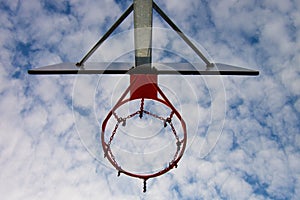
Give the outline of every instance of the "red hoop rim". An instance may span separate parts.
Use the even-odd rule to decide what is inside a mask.
[[[186,126],[185,122],[180,114],[174,107],[162,92],[158,86],[157,85],[157,90],[161,95],[164,99],[155,98],[155,99],[150,98],[146,98],[149,100],[153,100],[162,103],[171,109],[171,110],[176,116],[180,122],[182,127],[183,133],[182,146],[175,160],[171,163],[165,168],[159,171],[152,174],[136,174],[123,169],[119,166],[117,164],[112,158],[109,153],[104,154],[109,161],[118,171],[118,176],[121,173],[125,174],[129,176],[146,180],[150,178],[153,178],[164,174],[172,169],[177,166],[178,163],[181,158],[182,157],[186,147],[187,139],[187,133]],[[116,110],[124,104],[131,101],[132,101],[137,99],[126,99],[124,100],[120,99],[121,101],[118,102],[108,114],[104,120],[102,124],[101,140],[102,146],[104,152],[108,152],[107,151],[108,144],[105,141],[105,132],[106,126],[114,111]]]

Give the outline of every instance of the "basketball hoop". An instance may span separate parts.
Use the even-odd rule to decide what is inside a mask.
[[[104,153],[104,157],[108,159],[118,172],[118,176],[122,173],[132,177],[138,178],[144,180],[144,192],[146,192],[146,182],[149,178],[153,178],[162,175],[167,172],[174,168],[177,168],[178,163],[184,153],[187,141],[187,136],[186,125],[180,114],[157,85],[157,75],[153,74],[134,74],[130,76],[130,85],[125,91],[115,105],[108,114],[104,120],[102,124],[101,140]],[[172,159],[167,166],[156,172],[148,174],[139,174],[128,171],[121,166],[116,159],[114,154],[111,148],[111,144],[117,132],[119,125],[126,126],[128,120],[132,118],[139,117],[141,120],[145,114],[161,121],[162,121],[162,125],[165,129],[169,125],[175,138],[176,151]],[[171,110],[170,114],[166,117],[160,116],[144,109],[145,99],[159,102],[165,105]],[[119,117],[116,113],[117,109],[123,105],[134,100],[140,100],[140,107],[134,112],[124,117]],[[106,127],[108,122],[111,117],[113,117],[116,119],[116,123],[108,141],[105,141],[105,135],[107,134]],[[172,122],[173,117],[175,117],[175,115],[180,122],[182,127],[183,134],[182,138],[179,137],[175,128]],[[130,93],[130,97],[125,99],[125,96]],[[162,97],[160,98],[156,97],[158,93]]]
[[[144,180],[144,192],[146,192],[146,182],[149,178],[153,178],[164,174],[177,166],[185,150],[187,142],[187,132],[185,122],[180,114],[158,86],[158,75],[197,75],[206,76],[217,75],[215,76],[225,75],[258,76],[260,71],[219,63],[214,63],[209,61],[206,57],[160,8],[153,0],[133,0],[133,2],[121,16],[83,58],[80,62],[74,63],[62,63],[28,70],[28,73],[37,75],[72,74],[76,75],[81,74],[130,74],[130,84],[107,115],[102,124],[101,137],[101,143],[104,156],[114,167],[118,171],[118,175],[123,174]],[[130,119],[138,118],[142,119],[146,115],[162,122],[162,128],[169,127],[175,139],[175,151],[167,166],[163,167],[157,171],[143,174],[134,172],[123,167],[115,156],[114,152],[111,145],[119,129],[120,125],[126,126]],[[152,24],[153,8],[193,51],[204,63],[153,63],[152,60]],[[86,62],[90,57],[128,16],[133,10],[134,14],[134,37],[135,63],[110,63],[107,69],[108,63],[104,62],[98,63],[90,63]],[[146,109],[145,104],[146,101],[152,101],[159,102],[171,110],[167,115],[161,115]],[[123,116],[117,114],[117,110],[126,104],[137,100],[140,102],[138,107],[135,111]],[[181,134],[176,130],[178,127],[173,125],[175,116],[180,123],[182,130]],[[116,122],[111,131],[108,131],[108,122],[112,117]],[[173,69],[169,71],[169,66]],[[128,69],[131,66],[135,67]]]

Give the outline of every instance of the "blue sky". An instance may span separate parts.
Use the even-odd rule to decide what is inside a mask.
[[[129,5],[131,1],[116,2],[107,0],[99,1],[93,0],[47,1],[31,0],[27,1],[4,0],[0,1],[0,71],[0,136],[0,187],[1,199],[172,199],[300,199],[300,98],[300,47],[299,34],[300,26],[299,1],[275,1],[269,0],[255,1],[221,0],[203,1],[157,0],[156,2],[183,31],[214,61],[252,68],[260,71],[259,77],[161,77],[158,82],[172,102],[181,112],[188,126],[188,147],[177,168],[162,176],[148,181],[148,190],[145,195],[142,191],[142,180],[135,179],[122,175],[118,178],[116,172],[103,157],[99,138],[101,123],[111,107],[128,84],[128,79],[123,77],[99,76],[31,76],[27,74],[27,69],[63,62],[78,62],[82,57]],[[189,61],[198,60],[191,51],[171,30],[161,29],[169,27],[155,16],[154,46],[162,51],[153,52],[156,60],[170,61],[183,58]],[[91,59],[95,61],[111,61],[132,58],[133,41],[130,35],[132,27],[132,14],[109,40],[103,45]],[[137,160],[128,156],[128,166],[136,170]],[[135,148],[125,143],[118,147],[129,148],[129,152],[135,152]],[[154,145],[164,145],[166,141],[160,136]],[[168,59],[166,51],[179,56]],[[161,150],[161,157],[168,156],[166,152]]]

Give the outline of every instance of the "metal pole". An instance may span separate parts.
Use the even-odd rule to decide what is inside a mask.
[[[152,0],[134,0],[134,32],[135,54],[135,65],[136,67],[147,64],[150,68],[151,67],[152,57],[152,11],[153,9],[152,4],[153,6]]]

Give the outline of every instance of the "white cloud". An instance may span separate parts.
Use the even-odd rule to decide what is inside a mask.
[[[233,199],[249,199],[251,195],[252,191],[251,186],[242,179],[241,179],[233,174],[233,175],[230,176],[226,182],[222,185],[221,190],[222,194],[226,197]]]
[[[121,14],[121,6],[111,1],[85,1],[71,0],[68,8],[65,1],[51,1],[51,10],[43,1],[3,1],[0,6],[1,53],[0,58],[0,122],[1,134],[0,151],[0,190],[2,199],[97,199],[101,198],[118,199],[150,198],[165,199],[203,198],[208,199],[264,199],[268,198],[281,199],[295,199],[300,195],[299,173],[299,114],[300,110],[299,91],[299,3],[291,1],[239,1],[229,0],[204,2],[200,1],[156,1],[183,30],[207,48],[214,60],[253,67],[262,71],[260,77],[223,77],[225,89],[220,87],[220,82],[212,77],[206,79],[185,77],[190,83],[167,77],[160,78],[160,83],[167,95],[182,111],[189,130],[189,146],[177,169],[158,178],[148,180],[148,192],[142,195],[142,180],[131,179],[122,174],[118,179],[116,173],[104,158],[99,141],[100,123],[128,83],[128,79],[118,82],[119,78],[78,77],[73,94],[74,77],[64,76],[50,76],[34,77],[26,74],[26,68],[68,61],[77,62]],[[191,60],[195,58],[193,52],[174,33],[161,31],[154,36],[156,47],[172,51]],[[104,45],[93,59],[98,60],[104,59],[113,60],[122,53],[133,49],[133,41],[115,36]],[[204,157],[199,154],[202,142],[214,143],[220,135],[219,141],[213,151]],[[82,144],[81,138],[98,160],[91,156]],[[224,106],[226,110],[224,129],[219,128],[222,123]],[[132,18],[123,24],[122,29],[130,27]],[[163,54],[159,53],[155,58],[167,61],[171,58],[161,58]],[[76,108],[72,117],[72,94]],[[121,44],[118,39],[124,40]]]

